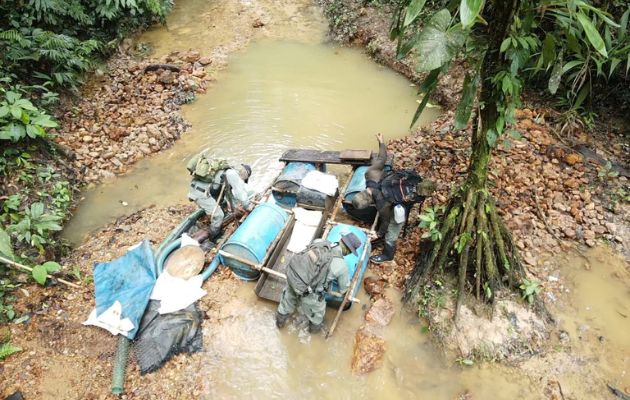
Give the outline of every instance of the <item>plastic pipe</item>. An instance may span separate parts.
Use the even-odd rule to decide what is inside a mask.
[[[157,255],[156,260],[157,275],[159,276],[163,271],[164,264],[167,257],[176,249],[180,247],[181,243],[181,237],[173,241],[164,247],[159,255]]]
[[[117,351],[115,357],[114,363],[111,392],[115,395],[121,395],[124,391],[124,384],[126,367],[127,363],[129,346],[130,340],[122,334],[119,338]]]
[[[217,268],[220,263],[220,257],[217,253],[211,262],[201,274],[204,281],[208,279],[216,270]]]
[[[185,232],[189,230],[194,223],[205,214],[204,210],[200,208],[191,214],[183,221],[163,240],[158,248],[155,253],[156,259],[164,253],[166,246],[170,244],[172,241],[180,236]]]

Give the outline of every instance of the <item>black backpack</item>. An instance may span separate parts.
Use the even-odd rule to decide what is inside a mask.
[[[289,262],[286,275],[288,283],[293,290],[300,296],[316,292],[318,286],[324,284],[328,273],[329,267],[333,257],[331,243],[327,241],[318,241],[308,245],[306,249],[294,255]]]
[[[417,193],[417,186],[422,180],[419,174],[412,170],[405,170],[401,171],[392,171],[387,174],[381,179],[380,186],[381,191],[385,199],[395,204],[412,205],[423,201],[425,198]]]

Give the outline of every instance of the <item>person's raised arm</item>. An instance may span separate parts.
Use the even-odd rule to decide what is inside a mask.
[[[387,158],[387,151],[386,146],[384,142],[382,133],[377,133],[376,137],[379,143],[379,151],[376,157],[372,162],[366,173],[366,179],[369,181],[379,182],[381,176],[384,169]]]

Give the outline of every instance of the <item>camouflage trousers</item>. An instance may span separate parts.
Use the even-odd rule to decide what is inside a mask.
[[[299,296],[288,284],[283,291],[278,308],[278,313],[286,315],[292,314],[299,308],[300,312],[306,316],[311,324],[318,325],[322,323],[325,315],[326,307],[326,302],[323,296],[314,293],[304,296]]]

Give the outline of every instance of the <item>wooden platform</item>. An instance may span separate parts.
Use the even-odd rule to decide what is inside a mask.
[[[279,160],[283,162],[306,162],[318,164],[340,164],[357,166],[366,165],[370,165],[377,154],[367,150],[324,151],[311,149],[289,149],[283,153]],[[388,154],[388,163],[393,162],[393,157]]]

